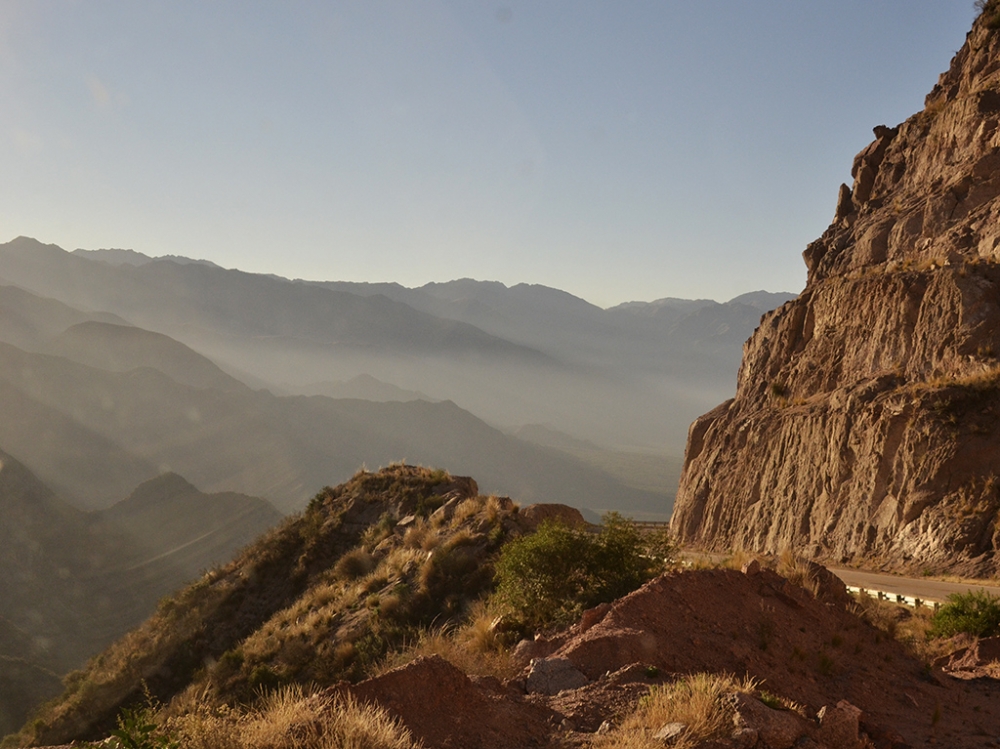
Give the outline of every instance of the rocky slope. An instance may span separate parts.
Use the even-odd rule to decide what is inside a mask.
[[[154,616],[65,680],[64,695],[43,707],[5,747],[53,744],[107,735],[120,709],[152,698],[163,706],[154,720],[187,748],[244,747],[259,749],[295,747],[342,746],[316,737],[325,714],[340,711],[346,698],[381,707],[426,749],[531,747],[617,749],[673,745],[681,749],[896,749],[942,745],[962,749],[990,745],[997,732],[996,678],[951,678],[952,671],[980,667],[997,644],[969,637],[938,666],[928,664],[871,622],[879,620],[819,564],[781,563],[788,579],[754,561],[737,569],[677,570],[659,576],[626,596],[590,609],[568,628],[533,632],[511,649],[503,646],[508,620],[488,603],[495,557],[505,542],[536,529],[545,518],[581,519],[570,507],[546,505],[518,509],[509,499],[479,496],[476,482],[440,471],[397,465],[320,492],[307,510],[247,547],[237,559],[162,602]],[[666,694],[669,713],[637,726],[636,717]],[[249,739],[246,715],[256,724],[269,721],[267,740]],[[290,709],[267,719],[268,705],[288,704],[281,694],[312,710]],[[652,735],[683,716],[672,745]],[[707,728],[695,722],[709,708],[721,710],[720,724]],[[908,612],[876,610],[894,627]],[[356,746],[390,746],[357,738]],[[697,692],[689,710],[678,705]]]
[[[113,727],[119,707],[137,702],[145,690],[166,703],[186,689],[196,702],[248,701],[261,691],[286,683],[329,683],[361,673],[393,646],[416,639],[418,626],[443,625],[459,616],[466,598],[474,597],[490,584],[491,568],[484,562],[510,529],[517,530],[512,501],[477,497],[478,488],[472,479],[453,478],[443,471],[397,465],[376,474],[361,472],[346,484],[320,492],[307,510],[257,540],[226,566],[212,570],[191,586],[162,601],[153,617],[67,679],[64,696],[40,711],[37,723],[25,728],[25,737],[43,744],[97,736]],[[474,500],[459,513],[456,505],[470,499]]]
[[[895,128],[875,127],[876,139],[854,159],[853,186],[841,186],[833,224],[803,254],[809,271],[807,287],[799,297],[767,315],[745,347],[736,397],[698,419],[690,429],[684,469],[672,526],[679,539],[715,548],[741,546],[750,549],[808,548],[814,555],[846,561],[983,573],[996,571],[1000,504],[1000,238],[1000,35],[990,8],[976,22],[965,43],[926,100],[925,109]]]

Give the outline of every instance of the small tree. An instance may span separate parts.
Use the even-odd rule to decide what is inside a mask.
[[[516,539],[504,546],[496,564],[497,600],[513,614],[521,628],[528,630],[553,625],[564,625],[576,619],[583,610],[603,602],[610,602],[634,590],[663,570],[669,562],[662,536],[650,539],[655,548],[637,531],[634,525],[616,513],[608,513],[599,534],[553,522],[544,521],[535,533]]]

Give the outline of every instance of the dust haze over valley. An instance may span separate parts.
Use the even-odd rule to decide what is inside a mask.
[[[315,283],[256,275],[177,257],[154,259],[133,251],[67,251],[20,237],[0,247],[3,315],[0,338],[8,347],[3,363],[3,386],[17,396],[6,399],[5,448],[69,498],[88,508],[107,505],[162,470],[175,470],[206,491],[238,491],[266,497],[286,512],[299,509],[322,486],[344,480],[363,464],[373,467],[402,459],[476,474],[486,490],[532,500],[547,498],[598,512],[610,509],[667,517],[687,426],[694,417],[731,393],[743,342],[764,312],[791,298],[791,294],[751,293],[727,302],[669,299],[602,309],[554,288],[461,280],[411,289],[394,284]]]

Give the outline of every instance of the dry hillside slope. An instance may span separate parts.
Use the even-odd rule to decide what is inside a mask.
[[[875,127],[876,139],[853,161],[854,186],[842,186],[833,224],[803,252],[809,273],[804,293],[768,315],[745,347],[736,397],[698,419],[690,428],[685,467],[671,527],[681,540],[715,548],[741,546],[750,549],[808,548],[815,557],[904,568],[991,573],[997,570],[1000,499],[1000,144],[1000,38],[992,2],[918,113],[895,128]]]

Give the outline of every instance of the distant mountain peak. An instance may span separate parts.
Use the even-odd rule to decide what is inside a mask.
[[[197,488],[177,473],[168,471],[158,476],[148,480],[139,485],[120,505],[134,508],[154,505],[165,501],[177,495],[198,492]]]

